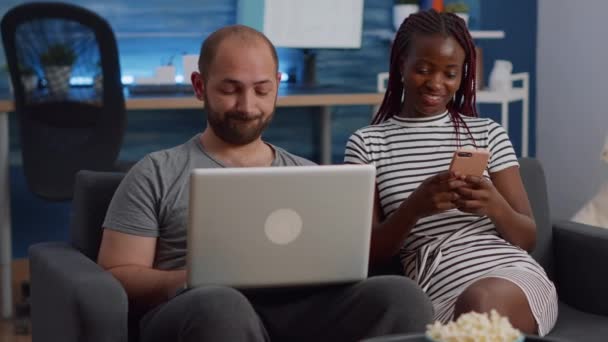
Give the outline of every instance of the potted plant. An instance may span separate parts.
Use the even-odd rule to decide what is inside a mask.
[[[419,0],[395,0],[395,3],[393,7],[393,23],[395,30],[398,30],[404,20],[411,14],[418,12],[420,8],[419,5]]]
[[[456,1],[458,2],[453,2],[445,4],[444,11],[446,12],[453,13],[457,15],[464,20],[466,25],[468,26],[469,16],[469,7],[465,2],[461,1]]]
[[[65,96],[69,90],[69,82],[73,65],[76,59],[76,55],[73,49],[67,45],[58,43],[50,45],[46,51],[40,55],[40,61],[43,67],[48,89],[51,94],[58,96]]]

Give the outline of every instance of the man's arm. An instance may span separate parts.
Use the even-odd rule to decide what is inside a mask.
[[[185,270],[166,271],[153,269],[153,264],[156,248],[157,238],[140,236],[123,233],[109,229],[104,229],[98,260],[98,264],[118,279],[125,289],[131,302],[142,308],[151,308],[169,299],[186,281],[186,274]]]

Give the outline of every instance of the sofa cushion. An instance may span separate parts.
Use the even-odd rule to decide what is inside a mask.
[[[608,338],[608,317],[590,314],[577,310],[560,301],[558,318],[555,327],[548,336],[565,341],[605,342]]]

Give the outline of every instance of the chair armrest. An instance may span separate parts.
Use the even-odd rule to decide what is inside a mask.
[[[77,250],[65,243],[41,243],[29,247],[31,288],[32,341],[92,341],[96,342],[117,341],[126,342],[128,337],[128,302],[126,293],[121,285],[113,276]]]
[[[573,307],[586,312],[601,315],[608,316],[608,274],[603,270],[608,259],[608,229],[581,224],[569,221],[562,221],[554,224],[553,228],[556,283],[558,294],[561,300]]]

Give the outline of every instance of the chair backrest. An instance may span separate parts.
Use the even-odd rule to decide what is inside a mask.
[[[83,170],[77,173],[76,178],[71,220],[70,229],[71,239],[72,245],[93,260],[97,259],[102,233],[102,226],[106,213],[107,209],[116,189],[124,177],[124,173],[110,172],[100,172]]]
[[[531,254],[544,268],[550,277],[553,278],[553,272],[552,225],[550,215],[545,174],[539,161],[532,158],[519,158],[521,176],[531,204],[536,223],[537,233],[536,247]]]
[[[80,169],[99,170],[111,170],[120,150],[126,125],[126,111],[120,73],[117,44],[111,27],[104,19],[92,12],[78,6],[60,3],[29,3],[14,7],[2,17],[1,27],[2,37],[13,88],[25,176],[30,190],[41,197],[52,200],[64,200],[72,198],[75,173]]]

